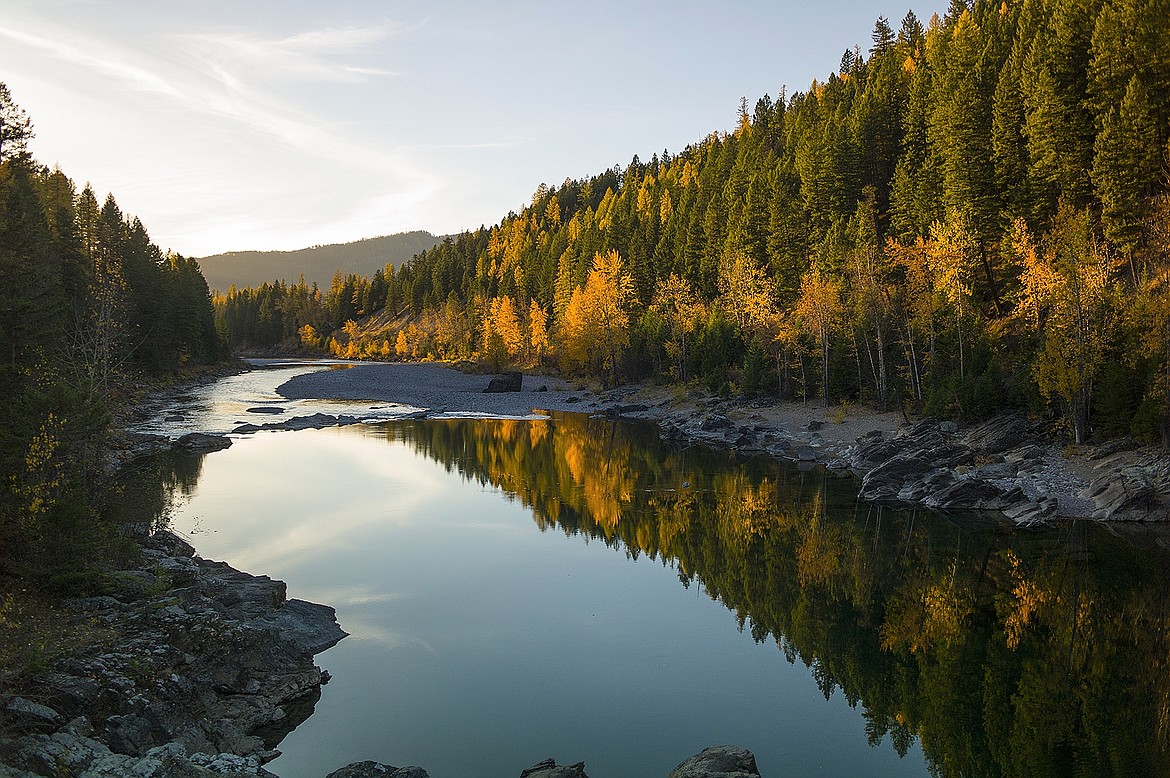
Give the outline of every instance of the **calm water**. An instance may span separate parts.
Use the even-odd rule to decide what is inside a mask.
[[[753,750],[763,775],[991,775],[1139,774],[1165,772],[1170,701],[1165,555],[1085,524],[1019,534],[997,523],[881,511],[854,504],[852,483],[698,449],[679,452],[659,446],[652,429],[562,414],[548,421],[455,420],[387,423],[317,431],[265,433],[239,439],[232,448],[183,463],[186,494],[173,513],[173,524],[205,556],[288,581],[290,596],[332,604],[350,637],[316,658],[333,676],[312,716],[284,740],[270,769],[287,778],[318,775],[360,759],[424,766],[434,778],[512,776],[548,755],[565,764],[582,760],[594,778],[664,776],[683,758],[711,744],[733,742]]]

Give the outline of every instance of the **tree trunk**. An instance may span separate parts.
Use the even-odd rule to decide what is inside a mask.
[[[801,374],[803,402],[807,403],[808,399],[807,384],[807,377],[805,365],[803,358],[803,354],[798,352],[798,357],[800,362]]]
[[[825,408],[829,408],[829,402],[828,398],[829,390],[828,380],[829,370],[829,350],[828,335],[827,331],[822,330],[822,388],[823,404]]]
[[[1001,299],[998,282],[996,281],[987,248],[983,240],[980,240],[980,253],[982,265],[987,279],[994,306],[998,317],[1002,318],[1005,314],[1004,306]]]

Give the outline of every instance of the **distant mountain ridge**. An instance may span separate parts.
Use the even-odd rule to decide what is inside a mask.
[[[303,274],[306,281],[327,288],[337,270],[369,277],[389,263],[397,267],[411,259],[414,255],[435,247],[443,239],[425,231],[420,230],[365,239],[347,243],[316,246],[290,251],[240,251],[223,253],[196,259],[209,287],[224,293],[233,285],[239,288],[250,288],[277,280],[294,282]]]

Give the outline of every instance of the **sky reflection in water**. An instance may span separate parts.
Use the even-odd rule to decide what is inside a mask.
[[[664,776],[683,758],[709,745],[730,742],[752,749],[764,775],[923,775],[927,772],[917,744],[901,759],[887,739],[874,749],[867,745],[861,709],[851,709],[839,691],[827,702],[802,663],[788,664],[772,639],[757,644],[724,606],[711,600],[697,582],[684,589],[676,570],[646,556],[633,560],[616,548],[556,529],[540,530],[529,508],[492,486],[466,479],[374,427],[258,434],[205,458],[196,492],[175,511],[174,528],[192,539],[201,555],[289,582],[289,596],[332,604],[350,637],[316,659],[334,675],[312,717],[280,744],[285,755],[269,766],[284,778],[321,775],[354,760],[423,765],[434,778],[512,775],[549,755],[566,764],[584,759],[590,776]]]

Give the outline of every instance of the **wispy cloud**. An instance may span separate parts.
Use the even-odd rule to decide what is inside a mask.
[[[92,53],[90,47],[78,47],[62,40],[53,40],[6,27],[0,25],[0,37],[40,50],[58,59],[87,68],[93,69],[124,82],[135,88],[175,97],[179,91],[166,80],[150,70],[113,58]]]
[[[76,94],[75,105],[87,104],[90,124],[122,126],[123,138],[136,138],[132,159],[88,156],[91,166],[85,178],[106,178],[111,186],[128,176],[125,170],[103,177],[101,167],[151,161],[127,183],[117,185],[119,198],[160,178],[176,202],[151,206],[168,214],[174,222],[190,222],[191,213],[205,213],[204,219],[177,234],[164,223],[152,223],[158,233],[174,236],[181,251],[207,242],[199,233],[232,234],[249,230],[269,236],[263,239],[240,238],[247,245],[330,238],[349,239],[340,231],[355,228],[364,234],[390,230],[390,219],[408,217],[442,188],[437,172],[426,168],[419,154],[401,147],[398,139],[376,136],[372,128],[383,103],[379,84],[400,81],[402,74],[386,66],[386,51],[415,28],[383,21],[360,25],[311,28],[289,35],[273,35],[233,25],[199,32],[145,34],[140,30],[110,30],[41,16],[0,20],[0,47],[39,73],[51,73],[57,88]],[[340,105],[320,99],[331,84],[363,88],[366,101]]]
[[[402,75],[392,70],[337,61],[339,55],[354,56],[376,44],[403,33],[405,29],[396,25],[385,24],[372,27],[358,27],[309,31],[282,38],[266,38],[244,30],[227,30],[173,36],[173,40],[189,54],[216,71],[243,70],[255,78],[289,80],[309,79],[322,81],[357,82],[372,77],[388,77]]]

